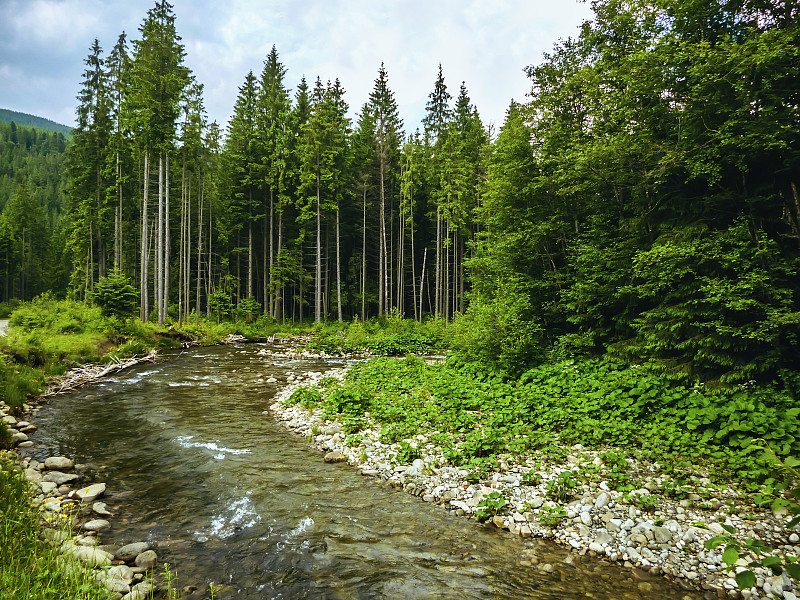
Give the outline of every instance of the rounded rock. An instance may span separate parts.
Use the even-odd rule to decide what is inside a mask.
[[[74,461],[66,457],[54,456],[46,459],[44,463],[44,467],[49,470],[62,471],[72,469],[74,466]]]
[[[75,493],[80,500],[85,503],[90,503],[105,493],[106,489],[106,483],[97,483],[76,491]]]
[[[152,569],[156,566],[158,558],[156,553],[152,550],[148,550],[139,554],[134,561],[136,566],[148,569]]]
[[[138,542],[134,543],[128,544],[118,549],[115,553],[116,558],[125,562],[130,562],[135,561],[136,557],[152,548],[150,544],[146,542]]]
[[[84,524],[83,528],[88,531],[93,531],[98,532],[106,530],[110,527],[110,522],[106,520],[102,519],[95,519],[89,521]]]

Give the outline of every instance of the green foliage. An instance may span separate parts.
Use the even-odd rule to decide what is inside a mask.
[[[262,312],[262,307],[255,298],[250,297],[241,300],[236,307],[236,312],[237,320],[243,320],[247,323],[254,323]]]
[[[541,365],[526,372],[518,382],[510,382],[470,365],[429,365],[417,358],[394,359],[378,358],[353,367],[340,386],[319,392],[328,413],[361,416],[366,410],[381,427],[381,441],[392,444],[426,432],[436,431],[436,442],[445,449],[445,457],[452,465],[466,465],[475,471],[474,480],[479,481],[496,457],[503,452],[533,453],[542,460],[559,464],[565,461],[569,446],[578,442],[588,447],[606,448],[601,452],[602,472],[588,464],[549,484],[555,498],[569,493],[580,480],[606,481],[615,490],[627,492],[634,488],[625,449],[636,452],[637,456],[659,462],[669,476],[663,494],[683,499],[689,491],[683,470],[694,469],[697,455],[705,456],[714,476],[729,477],[731,473],[743,481],[761,482],[773,475],[774,466],[752,451],[755,432],[771,441],[780,457],[800,455],[800,435],[797,431],[797,411],[790,396],[776,390],[742,389],[732,392],[707,391],[701,386],[689,387],[610,359],[597,359]]]
[[[539,363],[544,358],[543,345],[543,332],[534,320],[529,302],[519,294],[517,286],[504,281],[504,288],[488,301],[479,299],[471,303],[466,315],[457,318],[452,328],[452,344],[455,356],[469,362],[493,366],[512,375],[518,375],[526,369]]]
[[[507,507],[508,502],[504,496],[499,492],[495,491],[484,497],[478,505],[476,512],[476,517],[480,520],[486,520],[500,514]]]
[[[233,302],[230,294],[223,289],[217,289],[210,295],[209,302],[210,311],[215,315],[218,323],[225,317],[229,316],[233,310]]]
[[[318,390],[308,387],[300,387],[292,393],[292,394],[285,402],[286,406],[299,405],[304,408],[312,408],[317,406],[322,400],[322,396]]]
[[[105,277],[101,278],[95,286],[91,294],[91,300],[100,308],[103,315],[109,317],[113,317],[123,320],[130,319],[137,313],[138,295],[131,284],[130,279],[116,270],[111,272]]]
[[[727,385],[775,377],[780,369],[796,365],[795,355],[800,327],[800,317],[790,282],[796,277],[795,269],[781,259],[779,246],[762,231],[751,232],[746,223],[738,223],[725,231],[713,232],[677,232],[658,241],[647,251],[638,253],[633,262],[632,294],[638,296],[640,305],[653,304],[651,308],[640,313],[632,323],[638,338],[616,344],[615,350],[632,359],[644,361],[658,371]]]
[[[554,528],[558,526],[561,521],[567,517],[567,513],[563,506],[558,506],[554,507],[548,506],[543,506],[539,516],[539,520],[542,525],[547,527]]]
[[[562,472],[554,479],[547,482],[546,487],[546,495],[553,500],[562,501],[566,501],[572,499],[579,484],[574,477],[575,475],[572,471],[567,470]]]
[[[418,448],[401,439],[399,443],[399,448],[396,457],[397,462],[400,464],[408,464],[413,463],[414,460],[422,458],[422,455]]]

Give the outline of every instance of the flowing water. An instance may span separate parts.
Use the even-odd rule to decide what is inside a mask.
[[[66,455],[91,466],[110,491],[106,502],[116,515],[103,538],[117,545],[147,539],[155,544],[161,560],[177,568],[180,585],[194,584],[205,594],[211,581],[216,586],[215,598],[260,599],[278,598],[351,599],[622,599],[626,598],[691,599],[702,597],[659,578],[633,577],[631,571],[579,556],[546,541],[525,541],[472,522],[359,474],[349,466],[325,464],[307,442],[288,432],[264,412],[278,387],[266,379],[274,376],[282,384],[290,372],[325,370],[341,362],[279,359],[259,354],[259,346],[205,348],[182,352],[157,365],[140,365],[102,383],[52,401],[37,416],[34,456]]]

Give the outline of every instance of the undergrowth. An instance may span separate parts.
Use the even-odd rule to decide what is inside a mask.
[[[737,479],[754,492],[774,473],[770,461],[765,459],[756,439],[765,439],[780,457],[800,456],[800,436],[797,425],[800,410],[789,396],[776,389],[746,388],[723,392],[705,390],[702,385],[686,386],[607,358],[546,364],[527,371],[518,381],[507,381],[495,373],[482,371],[475,365],[429,365],[417,357],[401,359],[376,358],[352,368],[343,381],[320,390],[296,392],[290,402],[323,407],[327,416],[358,424],[366,411],[381,427],[381,439],[386,443],[397,443],[431,431],[451,464],[480,469],[503,453],[540,455],[545,462],[563,462],[567,446],[577,443],[596,449],[619,448],[630,456],[661,464],[662,470],[680,480],[680,474],[705,469],[718,481]],[[604,453],[606,468],[616,475],[613,487],[624,490],[629,485],[624,454]]]

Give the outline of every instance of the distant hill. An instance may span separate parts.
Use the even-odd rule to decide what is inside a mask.
[[[71,135],[72,128],[66,126],[44,118],[14,111],[0,108],[0,122],[14,122],[16,125],[41,129],[58,132],[68,136]]]

